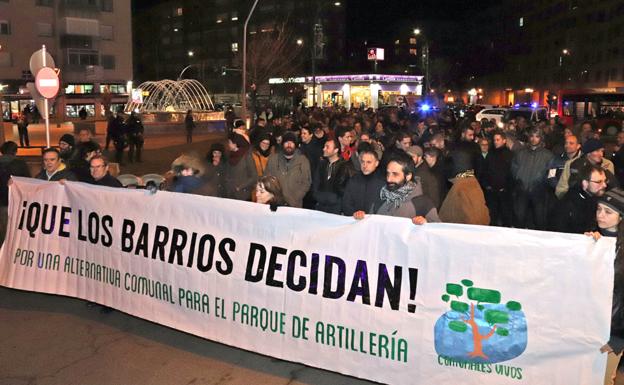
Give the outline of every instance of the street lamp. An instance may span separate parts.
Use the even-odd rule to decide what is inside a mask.
[[[196,64],[190,64],[183,68],[177,78],[177,81],[180,81],[182,78],[184,73],[190,68],[194,66],[196,66]]]
[[[564,71],[563,65],[564,57],[570,55],[570,51],[568,49],[564,48],[564,50],[563,48],[559,57],[559,61],[560,81],[560,89],[563,89],[564,84],[565,80]]]
[[[256,7],[259,0],[255,0],[249,13],[244,24],[243,39],[243,50],[242,87],[242,112],[243,116],[242,118],[246,120],[247,114],[246,85],[247,65],[247,32],[248,24],[253,13]]]
[[[303,40],[301,39],[297,39],[296,42],[297,45],[301,46],[303,44]]]
[[[422,35],[423,43],[423,48],[422,61],[423,65],[425,82],[424,87],[425,85],[424,95],[428,95],[430,86],[429,75],[429,43],[427,38]],[[421,36],[422,31],[418,28],[414,28],[413,32],[415,36]]]
[[[316,14],[314,20],[312,32],[312,42],[311,46],[312,60],[312,106],[316,105],[316,70],[317,50],[322,43],[323,42],[318,40],[320,36],[322,39],[323,31],[322,24],[320,19],[320,15],[323,7],[317,0],[316,3]],[[337,1],[332,4],[336,7],[340,7],[343,3]]]

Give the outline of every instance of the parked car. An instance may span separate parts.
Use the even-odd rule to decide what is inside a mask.
[[[502,128],[503,126],[503,122],[502,120],[505,113],[508,109],[506,108],[487,108],[480,111],[476,114],[476,121],[480,121],[485,118],[490,122],[493,118],[496,122],[497,127]]]
[[[548,111],[546,107],[541,107],[537,106],[525,107],[521,106],[509,109],[503,114],[502,122],[505,123],[511,120],[515,120],[519,117],[524,117],[527,121],[535,123],[544,120],[548,120]]]

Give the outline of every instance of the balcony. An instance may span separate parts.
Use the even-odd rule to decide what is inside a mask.
[[[84,18],[70,17],[65,17],[60,20],[60,35],[71,35],[84,36],[99,37],[100,33],[100,27],[99,20],[95,19]]]

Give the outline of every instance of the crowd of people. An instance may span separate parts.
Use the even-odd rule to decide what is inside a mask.
[[[228,120],[229,129],[226,143],[213,143],[206,155],[184,154],[173,161],[165,186],[170,191],[214,196],[271,205],[272,211],[284,206],[310,209],[362,219],[369,213],[409,218],[417,225],[433,222],[491,225],[603,236],[617,236],[619,249],[624,209],[624,191],[618,188],[624,183],[624,132],[619,133],[614,147],[608,153],[597,129],[588,121],[575,128],[565,127],[556,120],[532,122],[520,117],[507,123],[501,128],[493,121],[458,120],[451,111],[420,116],[401,109],[384,110],[331,108],[304,108],[280,117],[260,113],[249,131],[241,121]],[[61,136],[58,147],[43,151],[43,169],[35,178],[51,181],[75,180],[98,185],[121,187],[121,183],[109,173],[107,160],[87,129],[75,136],[68,134]],[[134,113],[125,119],[118,113],[110,119],[105,148],[113,141],[116,162],[121,164],[124,150],[128,146],[129,161],[140,161],[144,127]],[[17,145],[8,141],[0,149],[0,174],[3,189],[1,202],[6,215],[6,185],[10,175],[29,176],[28,169],[16,155]],[[624,347],[623,290],[616,281],[613,339],[602,349],[618,359]],[[192,142],[193,119],[190,110],[185,121],[187,143]],[[616,261],[616,278],[624,275],[619,257]]]
[[[422,216],[431,221],[500,226],[577,233],[596,229],[595,211],[597,198],[624,182],[624,133],[619,133],[615,149],[607,154],[597,131],[590,122],[583,123],[575,130],[563,127],[554,119],[542,122],[529,122],[522,118],[508,122],[502,129],[491,121],[455,120],[447,115],[422,117],[395,109],[385,111],[330,109],[304,109],[282,117],[259,118],[249,131],[241,125],[232,128],[225,145],[213,146],[191,176],[197,179],[196,188],[187,191],[241,200],[255,200],[254,191],[258,177],[268,175],[276,177],[280,184],[286,205],[345,215],[382,214],[409,217]]]

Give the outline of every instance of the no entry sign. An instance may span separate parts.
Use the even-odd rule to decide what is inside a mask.
[[[54,98],[57,94],[59,90],[59,79],[57,73],[53,69],[48,67],[44,67],[39,70],[36,75],[35,84],[37,90],[44,98],[49,99]]]

